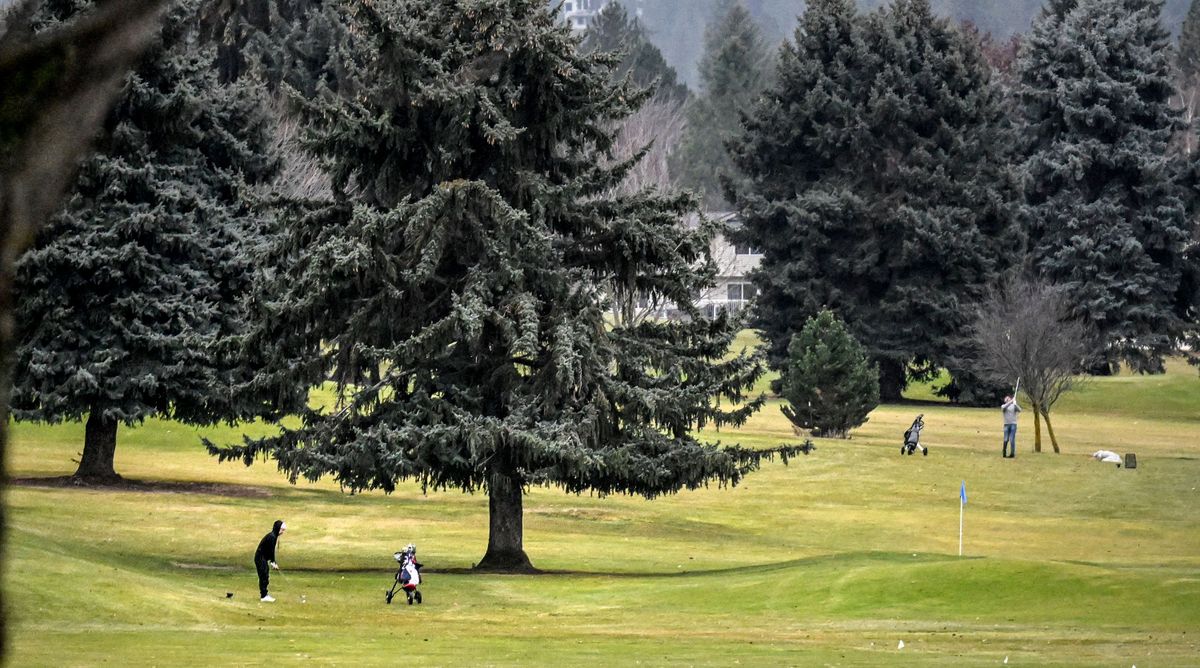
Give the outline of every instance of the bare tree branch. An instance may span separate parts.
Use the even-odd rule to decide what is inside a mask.
[[[643,157],[630,170],[623,181],[608,194],[631,195],[647,191],[668,191],[674,186],[668,166],[668,159],[682,132],[685,120],[682,105],[667,100],[651,99],[622,123],[612,150],[613,163],[627,161],[644,151]],[[610,287],[613,317],[616,325],[630,327],[661,311],[666,304],[663,296],[658,294],[641,294],[615,282]]]
[[[283,166],[280,176],[276,182],[276,186],[284,196],[304,200],[319,200],[330,199],[332,191],[328,175],[321,167],[319,158],[304,149],[301,143],[303,128],[302,119],[296,114],[289,112],[287,103],[282,100],[276,100],[272,107],[275,123],[274,149],[282,156]]]

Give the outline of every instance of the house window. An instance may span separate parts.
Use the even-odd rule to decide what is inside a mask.
[[[564,5],[564,12],[569,13],[573,11],[573,6],[572,2],[565,2]]]
[[[730,301],[746,301],[758,295],[759,291],[752,283],[746,282],[744,283],[737,283],[729,284],[727,296]]]
[[[736,255],[760,255],[761,251],[758,249],[748,245],[743,244],[735,245],[735,251]]]

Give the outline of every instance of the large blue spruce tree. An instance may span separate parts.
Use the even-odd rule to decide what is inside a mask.
[[[242,304],[267,226],[248,198],[254,188],[272,179],[277,165],[269,149],[270,135],[254,88],[219,85],[212,67],[213,52],[193,49],[195,3],[183,2],[168,14],[159,41],[131,75],[94,155],[84,163],[64,209],[50,221],[18,266],[17,348],[12,406],[15,419],[41,421],[86,420],[84,448],[76,477],[92,480],[116,480],[113,462],[118,427],[159,415],[202,424],[241,416],[231,391],[243,366],[232,344],[245,322]],[[76,15],[87,3],[57,2],[44,3],[38,23],[47,27]]]
[[[981,297],[989,282],[1018,256],[1023,246],[1011,220],[1014,191],[1007,165],[1011,137],[1000,93],[974,39],[931,13],[927,0],[899,0],[887,9],[859,16],[852,0],[812,0],[790,44],[781,51],[777,82],[750,116],[735,151],[738,164],[748,176],[748,186],[734,192],[745,224],[733,238],[762,249],[765,257],[752,278],[761,290],[753,320],[768,341],[772,364],[782,366],[792,334],[825,306],[837,313],[880,366],[882,399],[898,400],[910,370],[952,364],[967,323],[968,305]]]
[[[1174,351],[1183,324],[1175,307],[1191,228],[1176,178],[1179,156],[1168,148],[1179,121],[1169,101],[1173,92],[1169,35],[1161,23],[1161,0],[1051,0],[1035,23],[1019,57],[1019,93],[1024,123],[1025,219],[1034,269],[1067,288],[1077,316],[1084,320],[1100,334],[1105,352],[1095,371],[1106,374],[1122,361],[1139,371],[1160,371],[1164,355]]]
[[[274,458],[291,479],[330,476],[347,488],[393,490],[399,481],[412,480],[424,487],[487,490],[490,511],[488,548],[478,567],[510,571],[532,568],[523,546],[523,492],[529,485],[555,485],[570,492],[627,493],[650,497],[710,483],[733,484],[773,452],[705,445],[692,434],[698,426],[742,423],[761,403],[737,403],[763,369],[753,356],[725,357],[735,329],[726,321],[645,322],[633,327],[612,326],[605,317],[607,287],[616,284],[630,292],[665,297],[691,312],[690,296],[711,278],[711,223],[689,229],[680,220],[693,206],[688,197],[652,192],[611,194],[630,165],[606,159],[616,123],[649,94],[612,80],[609,56],[580,54],[576,40],[542,0],[380,0],[333,5],[325,16],[345,22],[348,38],[327,65],[346,74],[337,91],[322,86],[314,96],[294,95],[311,126],[306,145],[328,168],[333,199],[301,204],[284,240],[265,261],[278,269],[260,288],[258,327],[247,343],[267,369],[247,389],[275,395],[264,411],[298,411],[300,425],[282,424],[280,435],[211,450],[223,459]],[[337,378],[342,403],[330,411],[307,408],[303,390]]]

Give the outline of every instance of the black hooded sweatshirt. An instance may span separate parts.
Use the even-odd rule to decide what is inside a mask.
[[[264,536],[257,548],[255,555],[255,561],[275,562],[276,558],[276,546],[281,527],[283,523],[281,520],[275,520],[272,531]]]

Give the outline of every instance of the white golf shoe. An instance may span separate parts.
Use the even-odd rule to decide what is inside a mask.
[[[276,599],[269,595],[267,595],[259,599],[263,602],[275,602]]]

